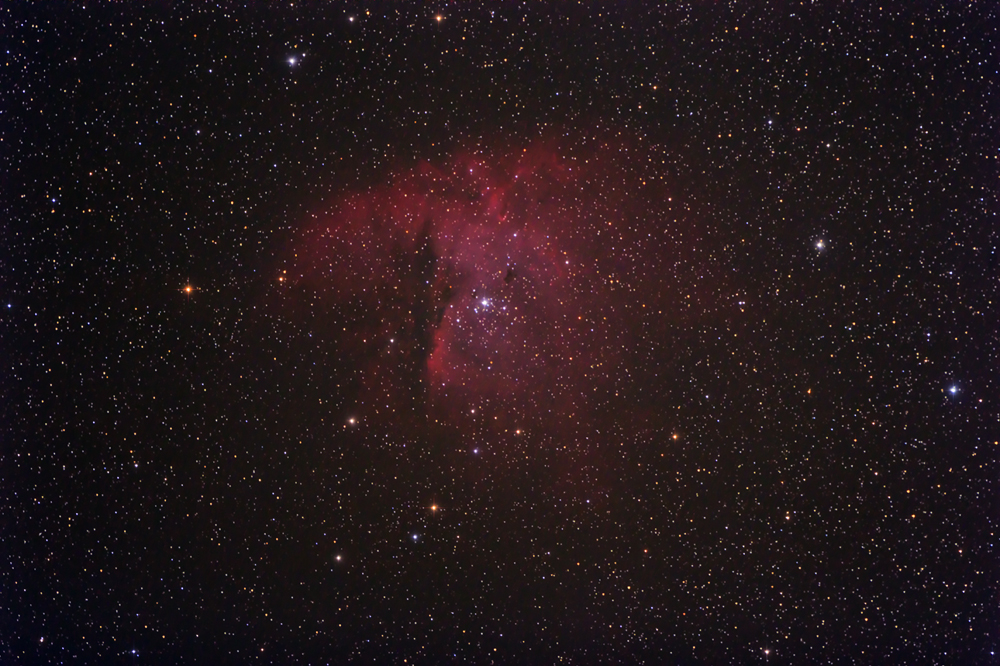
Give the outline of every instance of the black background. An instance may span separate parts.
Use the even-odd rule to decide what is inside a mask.
[[[11,3],[0,10],[2,203],[0,301],[2,467],[0,653],[10,663],[319,663],[997,663],[996,469],[998,81],[997,15],[988,3],[621,3],[221,4]],[[427,163],[443,170],[479,145],[487,165],[538,147],[562,159],[591,142],[605,146],[598,169],[626,208],[623,291],[594,287],[596,306],[620,312],[617,393],[587,403],[590,417],[569,428],[558,399],[590,388],[578,374],[566,386],[535,386],[505,407],[503,395],[478,397],[504,415],[552,395],[556,409],[524,417],[526,436],[515,440],[425,404],[426,323],[398,367],[371,345],[369,335],[408,324],[377,294],[359,303],[344,295],[385,276],[346,272],[287,283],[278,276],[308,274],[299,263],[320,215],[351,196],[391,197],[399,177]],[[377,383],[407,382],[400,414],[371,411]],[[670,229],[684,265],[665,271],[663,249],[639,240]],[[580,253],[570,218],[552,246]],[[670,284],[698,292],[682,311]],[[581,196],[580,209],[604,200],[600,192]],[[632,146],[624,159],[609,160],[615,146]]]

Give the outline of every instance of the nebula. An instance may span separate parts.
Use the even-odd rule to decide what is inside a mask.
[[[680,274],[692,242],[674,213],[668,183],[643,177],[654,151],[620,140],[535,141],[532,145],[459,151],[439,164],[424,162],[394,171],[378,186],[343,193],[321,210],[297,249],[296,278],[331,291],[342,308],[363,312],[364,324],[353,327],[367,351],[359,402],[376,409],[457,423],[478,415],[483,428],[580,431],[634,408],[635,385],[641,373],[641,338],[656,334],[658,321],[677,319],[700,287]]]

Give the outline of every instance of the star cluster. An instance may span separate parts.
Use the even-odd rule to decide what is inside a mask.
[[[899,663],[997,663],[997,195],[1000,119],[993,6],[949,1],[932,8],[813,2],[332,4],[11,4],[0,8],[4,39],[0,132],[4,218],[0,264],[0,495],[2,499],[0,661],[15,663]]]

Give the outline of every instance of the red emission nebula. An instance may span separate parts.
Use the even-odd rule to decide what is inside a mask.
[[[424,162],[396,170],[370,189],[345,192],[324,205],[295,251],[294,279],[342,313],[351,324],[329,334],[342,340],[342,349],[358,363],[357,405],[347,408],[359,424],[387,419],[406,424],[433,423],[453,426],[473,436],[547,434],[562,441],[616,428],[621,433],[649,426],[643,409],[650,371],[645,365],[648,344],[673,326],[698,316],[699,303],[710,297],[705,267],[696,263],[698,241],[683,205],[673,201],[667,182],[651,175],[662,157],[637,141],[591,139],[462,151],[438,164]]]

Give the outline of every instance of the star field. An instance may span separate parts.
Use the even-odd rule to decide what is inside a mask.
[[[832,3],[492,3],[424,4],[10,4],[0,9],[3,52],[0,152],[5,223],[1,225],[0,524],[0,661],[14,663],[997,664],[998,236],[997,11],[987,3],[944,3],[934,8]]]

